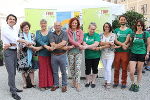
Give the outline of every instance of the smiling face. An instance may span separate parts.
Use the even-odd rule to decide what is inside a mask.
[[[28,33],[30,28],[29,27],[28,25],[25,25],[22,30],[23,30],[24,33]]]
[[[11,16],[10,15],[7,21],[7,24],[12,27],[16,24],[16,20],[15,17]]]
[[[94,33],[96,30],[96,26],[92,25],[90,25],[89,28],[89,32],[90,34],[94,34]]]
[[[120,17],[119,22],[121,25],[125,25],[127,22],[126,18],[124,17]]]
[[[44,30],[47,28],[47,23],[45,21],[41,21],[40,24],[41,29]]]
[[[110,28],[108,24],[105,24],[104,27],[104,32],[110,32]]]
[[[77,29],[78,24],[77,21],[78,20],[74,20],[71,24],[72,28],[71,26],[72,29]]]
[[[60,22],[56,22],[55,21],[54,26],[55,31],[60,32],[61,30],[61,23]]]

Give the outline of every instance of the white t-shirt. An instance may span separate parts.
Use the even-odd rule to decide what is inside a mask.
[[[101,50],[101,58],[104,59],[114,59],[114,53],[115,49],[114,49],[110,47],[111,48],[106,48]],[[113,42],[114,43],[116,36],[114,33],[111,33],[110,36],[106,37],[106,36],[103,35],[105,34],[101,34],[101,42]]]

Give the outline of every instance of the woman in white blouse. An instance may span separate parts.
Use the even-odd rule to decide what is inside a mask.
[[[106,23],[103,25],[103,29],[104,33],[101,35],[101,39],[100,44],[102,46],[101,55],[102,62],[105,70],[104,74],[105,82],[104,87],[109,89],[111,85],[111,70],[112,64],[114,60],[114,54],[115,48],[119,48],[121,46],[117,46],[114,44],[116,40],[116,36],[113,32],[112,34],[112,27],[110,23]]]

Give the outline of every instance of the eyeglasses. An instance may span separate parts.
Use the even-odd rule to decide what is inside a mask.
[[[137,25],[137,27],[143,27],[141,25]]]
[[[104,28],[111,28],[109,26],[105,26]]]

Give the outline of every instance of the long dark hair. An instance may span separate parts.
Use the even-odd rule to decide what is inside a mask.
[[[109,27],[109,32],[113,31],[112,30],[112,27],[110,23],[106,22],[103,26],[103,31],[105,31],[104,26],[105,28],[106,23]]]
[[[145,25],[143,21],[142,20],[138,20],[135,24],[134,28],[135,26],[135,31],[137,31],[137,24],[140,23],[143,28],[142,31],[145,31]]]

